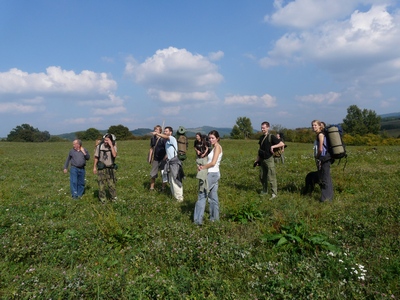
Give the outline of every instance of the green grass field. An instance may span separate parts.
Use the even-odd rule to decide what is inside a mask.
[[[62,172],[64,162],[72,143],[0,143],[0,154],[3,160],[0,176],[0,299],[309,299],[400,299],[400,183],[400,146],[372,147],[366,146],[348,147],[349,158],[345,170],[343,161],[331,167],[336,199],[331,203],[319,203],[319,187],[311,197],[300,195],[305,175],[314,169],[311,144],[289,144],[286,150],[286,163],[277,165],[279,196],[272,201],[259,195],[258,168],[252,167],[257,150],[257,141],[242,141],[222,140],[223,156],[219,191],[221,219],[218,223],[205,222],[204,226],[196,227],[192,222],[192,215],[197,196],[197,184],[194,151],[190,151],[185,164],[184,203],[176,203],[168,193],[148,192],[150,167],[146,161],[149,141],[119,141],[117,162],[119,166],[117,188],[119,201],[115,204],[101,205],[96,198],[97,183],[92,171],[92,158],[87,169],[87,187],[85,196],[79,201],[72,200],[69,191],[69,175]],[[94,144],[87,142],[83,145],[93,153]]]

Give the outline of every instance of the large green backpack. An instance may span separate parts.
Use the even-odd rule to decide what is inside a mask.
[[[179,126],[176,136],[178,147],[178,158],[182,161],[183,161],[187,158],[188,140],[187,136],[186,135],[186,130],[183,126]]]

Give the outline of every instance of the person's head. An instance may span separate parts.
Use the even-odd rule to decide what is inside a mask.
[[[317,133],[318,133],[322,131],[325,127],[325,123],[318,120],[314,120],[311,122],[312,130]]]
[[[164,130],[164,134],[168,136],[171,136],[173,133],[173,128],[170,126],[166,126]]]
[[[113,142],[113,135],[109,133],[108,132],[105,136],[104,134],[104,142],[105,146],[111,146],[111,145]]]
[[[208,135],[211,145],[213,145],[218,142],[219,142],[220,138],[218,131],[214,130],[211,130]]]
[[[79,150],[80,149],[82,145],[82,141],[79,139],[77,139],[73,141],[73,147],[75,150]]]
[[[269,130],[270,126],[269,122],[265,121],[261,123],[261,131],[265,134],[267,134]]]
[[[280,133],[277,133],[276,136],[279,140],[281,137],[280,138]]]
[[[197,141],[201,141],[202,139],[202,134],[199,132],[195,134],[197,135],[195,136]]]
[[[156,125],[154,128],[154,131],[158,133],[162,133],[162,127],[160,125]]]

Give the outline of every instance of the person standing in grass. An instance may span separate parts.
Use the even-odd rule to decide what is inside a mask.
[[[167,172],[170,185],[171,193],[175,199],[179,202],[183,202],[183,185],[182,181],[184,177],[182,163],[179,159],[177,155],[178,154],[177,149],[178,147],[176,138],[172,135],[173,131],[172,127],[166,126],[163,134],[156,131],[152,133],[154,136],[159,137],[165,139],[165,149],[167,156],[167,160],[164,168],[164,172]]]
[[[117,156],[117,147],[115,143],[115,136],[108,133],[103,137],[103,141],[96,147],[95,153],[93,173],[98,175],[98,180],[99,190],[98,194],[99,200],[103,203],[105,203],[107,199],[107,195],[105,189],[107,185],[112,201],[117,201],[116,186],[116,182],[115,165],[114,161]]]
[[[198,133],[196,133],[194,144],[194,148],[196,153],[196,158],[198,159],[202,159],[206,158],[209,152],[209,151],[206,140],[199,131]]]
[[[258,155],[254,165],[260,165],[260,179],[263,188],[260,195],[268,195],[268,184],[271,184],[272,195],[270,199],[276,198],[277,194],[277,184],[276,171],[274,159],[273,154],[275,148],[280,148],[285,146],[283,142],[279,140],[275,135],[269,134],[270,124],[266,121],[261,124],[261,130],[263,134],[260,138],[259,142],[259,146]]]
[[[331,160],[331,156],[327,150],[328,149],[326,137],[323,132],[325,127],[325,123],[318,120],[313,120],[311,123],[312,129],[316,134],[316,139],[314,142],[314,155],[317,167],[319,180],[321,189],[321,195],[320,202],[332,201],[334,194],[332,181],[330,173]]]
[[[219,221],[219,205],[218,190],[220,175],[220,164],[223,154],[221,145],[219,144],[220,138],[218,131],[212,130],[209,134],[209,138],[212,148],[211,152],[207,155],[207,163],[203,165],[199,163],[197,167],[198,172],[197,177],[199,180],[199,184],[198,199],[195,206],[194,215],[194,224],[202,226],[207,197],[209,204],[209,215],[210,221]]]
[[[150,147],[148,161],[151,165],[150,180],[150,191],[155,191],[155,182],[159,172],[163,173],[163,169],[165,165],[166,159],[165,140],[160,136],[153,135],[150,141]],[[156,125],[153,130],[161,134],[162,130],[161,125]],[[167,181],[163,179],[166,176],[162,176],[162,190],[163,192]]]
[[[70,188],[71,194],[73,199],[77,199],[83,195],[85,190],[85,169],[86,161],[90,159],[90,155],[86,148],[82,148],[82,141],[78,139],[73,141],[73,148],[70,150],[64,165],[64,173],[68,173],[68,167],[70,164]]]

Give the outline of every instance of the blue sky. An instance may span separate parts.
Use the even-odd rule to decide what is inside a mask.
[[[25,123],[54,135],[93,128],[102,129],[121,124],[132,130],[164,123],[175,128],[181,125],[192,128],[206,125],[216,127],[233,127],[238,117],[249,117],[257,130],[263,120],[287,128],[308,127],[314,118],[330,123],[342,122],[351,104],[383,114],[400,111],[400,5],[398,1],[384,0],[254,0],[250,1],[214,0],[191,1],[177,0],[86,1],[2,0],[0,5],[0,115],[2,122],[0,137],[5,137],[13,128]]]

